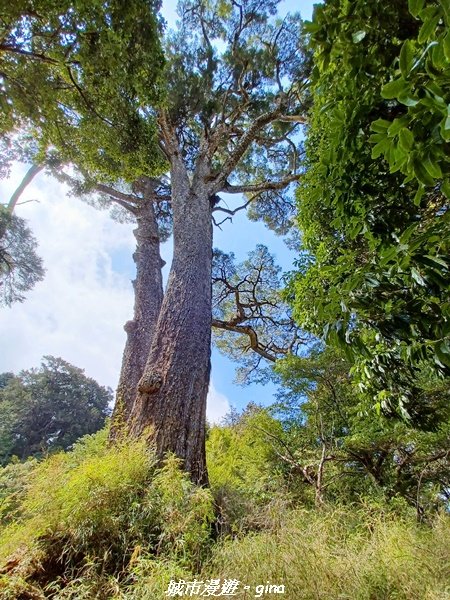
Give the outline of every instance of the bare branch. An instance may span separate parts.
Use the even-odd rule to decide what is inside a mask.
[[[12,215],[20,197],[26,188],[31,182],[36,175],[44,169],[44,164],[33,164],[27,172],[19,185],[11,196],[7,206],[7,209]]]
[[[277,119],[278,121],[285,122],[290,122],[306,124],[308,122],[306,117],[303,115],[280,115]]]
[[[130,194],[126,194],[122,192],[104,184],[95,184],[95,190],[101,193],[109,196],[112,201],[118,204],[131,213],[136,214],[137,210],[137,205],[140,201],[140,198],[136,196]]]
[[[247,325],[238,325],[233,323],[216,319],[212,319],[212,325],[213,327],[224,330],[247,335],[249,339],[249,348],[264,358],[265,358],[271,362],[276,362],[277,357],[269,352],[259,342],[258,337],[254,329]]]
[[[235,209],[228,209],[220,206],[216,206],[213,210],[213,212],[218,211],[223,212],[231,216],[233,216],[238,212],[242,210],[245,210],[249,205],[257,196],[255,196],[251,198],[246,202]],[[227,220],[229,219],[228,217]]]

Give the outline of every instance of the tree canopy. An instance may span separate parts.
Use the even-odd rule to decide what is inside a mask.
[[[21,371],[18,375],[2,374],[0,387],[0,462],[7,463],[13,455],[23,460],[30,456],[40,457],[54,450],[68,449],[80,436],[95,432],[104,426],[106,417],[111,413],[109,405],[112,400],[112,392],[85,375],[84,371],[59,358],[48,356],[43,358],[40,368]]]
[[[1,42],[0,47],[1,80],[0,97],[2,112],[0,123],[0,134],[9,136],[20,128],[30,128],[38,140],[36,162],[43,161],[49,149],[57,147],[64,160],[73,161],[104,177],[111,177],[114,171],[119,171],[122,178],[132,178],[143,172],[150,174],[162,166],[162,160],[156,148],[154,108],[162,99],[161,76],[164,61],[159,38],[160,34],[157,13],[159,2],[151,0],[133,0],[125,5],[119,1],[113,0],[106,3],[101,1],[67,0],[57,4],[43,0],[15,2],[4,7],[0,27]]]
[[[424,361],[430,361],[443,377],[450,373],[448,250],[448,188],[449,162],[447,105],[450,99],[450,76],[448,55],[448,12],[445,3],[417,2],[372,3],[327,1],[315,9],[313,22],[306,25],[314,58],[311,92],[313,104],[310,114],[307,147],[307,171],[298,189],[299,223],[306,252],[298,263],[298,273],[291,287],[295,305],[294,313],[300,324],[331,341],[341,343],[356,357],[361,385],[372,386],[379,406],[413,410],[414,368]]]

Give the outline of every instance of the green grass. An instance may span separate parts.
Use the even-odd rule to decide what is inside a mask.
[[[448,517],[438,516],[431,527],[416,524],[412,519],[403,519],[379,510],[336,508],[322,511],[290,511],[285,514],[283,524],[275,530],[226,541],[215,548],[213,557],[204,574],[222,578],[237,578],[254,590],[258,584],[285,584],[284,600],[385,600],[442,600],[450,598],[450,523]],[[242,593],[239,597],[251,597]]]
[[[245,490],[245,465],[240,466],[237,491],[229,474],[222,482],[216,469],[214,485],[220,501],[227,485],[228,514],[232,515],[234,527],[218,526],[213,519],[224,514],[214,503],[211,491],[195,487],[180,469],[178,460],[171,455],[159,468],[152,454],[139,441],[108,448],[104,432],[83,439],[72,452],[55,455],[39,463],[12,465],[0,471],[0,487],[2,504],[0,536],[0,596],[2,600],[51,598],[55,600],[111,599],[126,600],[163,600],[170,580],[238,579],[241,583],[239,593],[231,597],[247,599],[258,596],[257,586],[284,585],[285,593],[281,595],[259,593],[260,597],[296,600],[449,600],[450,593],[450,517],[442,514],[427,524],[418,524],[407,510],[393,509],[379,505],[331,506],[319,510],[294,507],[282,491],[265,498],[271,489],[267,486],[252,499],[251,490]],[[245,523],[245,527],[239,527],[238,514]],[[244,512],[237,506],[244,499]]]

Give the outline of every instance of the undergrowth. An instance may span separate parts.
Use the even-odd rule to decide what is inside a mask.
[[[199,568],[211,542],[211,523],[214,516],[212,496],[208,490],[196,487],[181,469],[177,458],[169,455],[161,467],[157,467],[155,459],[142,442],[136,441],[110,447],[106,444],[105,432],[83,438],[71,452],[57,454],[36,465],[28,475],[28,482],[16,509],[15,520],[3,527],[0,554],[3,575],[0,581],[1,598],[110,598],[118,594],[123,586],[133,582],[140,562],[149,560],[176,565],[176,569]]]
[[[181,470],[179,461],[170,455],[161,466],[141,442],[132,442],[112,447],[107,446],[105,432],[83,438],[71,452],[57,454],[42,461],[10,465],[0,471],[1,540],[0,545],[0,598],[5,599],[82,599],[156,600],[166,598],[169,581],[239,580],[235,598],[281,597],[287,600],[447,600],[450,596],[450,532],[448,515],[440,514],[426,525],[417,524],[408,510],[367,503],[353,506],[328,506],[320,510],[296,506],[282,488],[277,491],[264,471],[268,466],[258,448],[248,451],[247,460],[253,464],[249,470],[237,456],[233,468],[225,469],[223,462],[212,468],[212,491],[194,486]],[[269,585],[283,586],[283,594],[279,596],[265,591]],[[209,459],[222,460],[217,443]]]

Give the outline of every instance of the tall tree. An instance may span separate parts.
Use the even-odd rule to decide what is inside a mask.
[[[259,217],[270,223],[270,217],[285,200],[283,191],[298,178],[298,149],[293,138],[299,124],[304,122],[302,99],[299,92],[304,66],[299,40],[299,17],[288,17],[283,20],[274,19],[278,2],[186,2],[179,3],[179,29],[167,35],[167,106],[158,113],[160,147],[170,165],[174,243],[174,257],[147,363],[138,387],[139,392],[130,415],[131,434],[137,436],[147,431],[161,455],[169,449],[184,459],[184,465],[196,481],[207,481],[204,448],[206,397],[209,384],[212,299],[211,293],[213,209],[220,207],[220,192],[253,196],[253,206]]]
[[[239,210],[248,207],[251,218],[261,219],[277,231],[285,230],[294,209],[285,189],[299,177],[297,129],[304,122],[301,83],[304,69],[303,55],[299,42],[299,17],[275,19],[277,2],[264,3],[255,1],[243,4],[222,1],[213,3],[199,2],[180,2],[180,30],[168,34],[166,42],[167,64],[164,108],[155,108],[154,98],[144,93],[132,96],[140,101],[137,119],[144,118],[150,130],[156,114],[159,151],[158,160],[149,144],[153,138],[147,134],[147,146],[126,165],[107,143],[115,133],[113,127],[107,130],[111,135],[104,144],[102,136],[92,158],[92,149],[77,163],[94,176],[113,173],[115,164],[122,180],[136,181],[137,177],[152,178],[158,165],[169,163],[174,240],[174,257],[170,276],[153,336],[146,336],[146,343],[153,341],[129,420],[132,436],[151,430],[160,454],[172,449],[185,460],[185,467],[197,481],[205,481],[204,433],[205,407],[209,376],[211,313],[211,287],[213,211],[223,210],[229,217]],[[67,143],[58,142],[55,130],[45,122],[48,141],[61,146],[69,159],[85,150],[77,135],[84,136],[84,112],[79,108],[80,118],[67,135]],[[221,203],[220,192],[246,196],[244,204],[230,209]],[[126,388],[133,395],[130,375],[125,375]],[[96,132],[91,128],[91,138],[96,139]],[[63,125],[68,113],[63,111]],[[154,297],[158,303],[160,289]]]
[[[127,334],[111,427],[111,438],[124,433],[122,429],[126,426],[137,392],[138,383],[143,374],[157,322],[163,298],[162,268],[165,264],[161,257],[160,244],[168,239],[172,229],[171,198],[170,187],[164,178],[141,177],[131,185],[98,183],[87,179],[77,180],[58,169],[56,175],[71,186],[73,191],[83,197],[89,191],[95,194],[94,204],[109,208],[114,207],[119,210],[111,213],[116,218],[130,220],[136,223],[136,228],[133,232],[136,239],[136,249],[133,256],[136,267],[136,276],[133,282],[134,294],[134,303],[133,318],[123,326]]]

